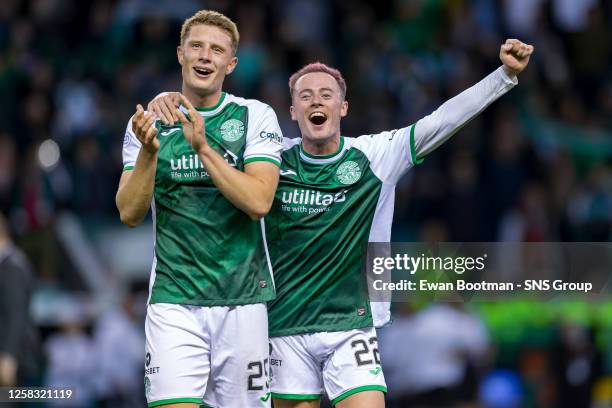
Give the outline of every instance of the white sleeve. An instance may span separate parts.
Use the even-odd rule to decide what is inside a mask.
[[[510,78],[501,66],[481,81],[442,104],[436,111],[416,122],[411,129],[411,161],[416,164],[420,163],[423,157],[441,145],[493,102],[503,95],[516,85],[518,81],[516,77]]]
[[[396,184],[400,178],[413,164],[410,160],[410,128],[402,128],[395,130],[387,131],[377,134],[361,136],[355,140],[353,146],[363,152],[370,162],[370,167],[376,176],[385,183],[392,184]]]
[[[123,159],[123,170],[133,170],[137,158],[141,147],[141,143],[140,142],[135,135],[132,130],[132,118],[130,118],[127,125],[124,138],[123,145],[122,155]]]
[[[283,136],[274,110],[261,102],[249,107],[249,117],[248,132],[246,138],[246,145],[244,155],[244,164],[257,161],[266,161],[271,162],[280,167],[281,161],[281,154],[283,147]]]

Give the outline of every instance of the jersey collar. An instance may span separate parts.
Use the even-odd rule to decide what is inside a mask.
[[[196,108],[200,115],[204,117],[208,117],[213,116],[217,114],[222,110],[226,103],[226,93],[222,91],[219,101],[213,107],[207,108]],[[182,104],[179,109],[184,113],[188,113],[188,111]]]
[[[316,164],[324,164],[333,162],[339,159],[344,153],[344,138],[345,137],[341,136],[338,150],[334,153],[327,155],[314,155],[310,154],[303,149],[302,141],[299,146],[300,158],[305,161],[309,163]]]

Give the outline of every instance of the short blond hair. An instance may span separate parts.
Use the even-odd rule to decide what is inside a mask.
[[[208,25],[217,27],[227,32],[231,39],[233,53],[235,54],[239,43],[239,33],[236,24],[228,17],[218,12],[210,10],[201,10],[184,21],[181,29],[180,40],[180,44],[183,45],[185,40],[189,34],[191,28],[196,25]]]

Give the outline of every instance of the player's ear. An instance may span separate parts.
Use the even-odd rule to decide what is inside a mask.
[[[297,120],[294,108],[293,106],[290,106],[290,115],[292,120],[295,121]]]
[[[184,62],[184,52],[182,46],[178,45],[180,46],[177,46],[177,57],[180,65],[182,66]]]
[[[341,117],[345,117],[348,113],[348,100],[347,102],[346,100],[342,102],[341,111]]]
[[[238,62],[238,58],[234,56],[228,65],[226,72],[226,76],[227,75],[231,74],[234,70]]]

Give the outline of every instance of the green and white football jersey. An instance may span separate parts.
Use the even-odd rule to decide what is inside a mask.
[[[309,332],[345,330],[373,326],[372,313],[363,276],[361,272],[367,241],[389,241],[393,211],[395,185],[401,174],[413,164],[407,143],[409,129],[400,130],[356,138],[342,137],[339,151],[331,156],[312,156],[303,150],[299,139],[287,140],[287,145],[294,144],[282,154],[281,178],[272,209],[266,218],[267,234],[273,266],[281,271],[276,277],[278,291],[277,298],[269,304],[269,324],[271,337]]]
[[[157,121],[158,137],[160,142],[152,208],[155,227],[155,255],[151,279],[150,303],[169,303],[208,306],[260,303],[274,298],[275,292],[271,267],[267,251],[263,221],[254,221],[242,211],[233,206],[216,187],[189,143],[185,140],[181,124],[166,126]],[[223,93],[220,101],[214,108],[198,110],[204,118],[208,143],[232,166],[242,171],[247,163],[257,161],[269,161],[279,166],[282,147],[282,134],[274,111],[267,105],[255,100],[248,100]],[[131,121],[127,126],[123,151],[124,170],[133,169],[141,146],[131,129]]]
[[[365,277],[362,270],[367,242],[390,242],[396,184],[403,174],[451,136],[487,106],[514,86],[518,81],[508,77],[500,67],[477,84],[443,104],[439,109],[409,127],[356,138],[341,137],[340,150],[329,156],[312,156],[303,150],[300,139],[285,140],[280,180],[272,209],[266,218],[267,234],[276,281],[277,297],[268,304],[270,337],[285,336],[303,333],[350,330],[374,325],[379,327],[390,322],[390,304],[386,302],[369,302]]]

